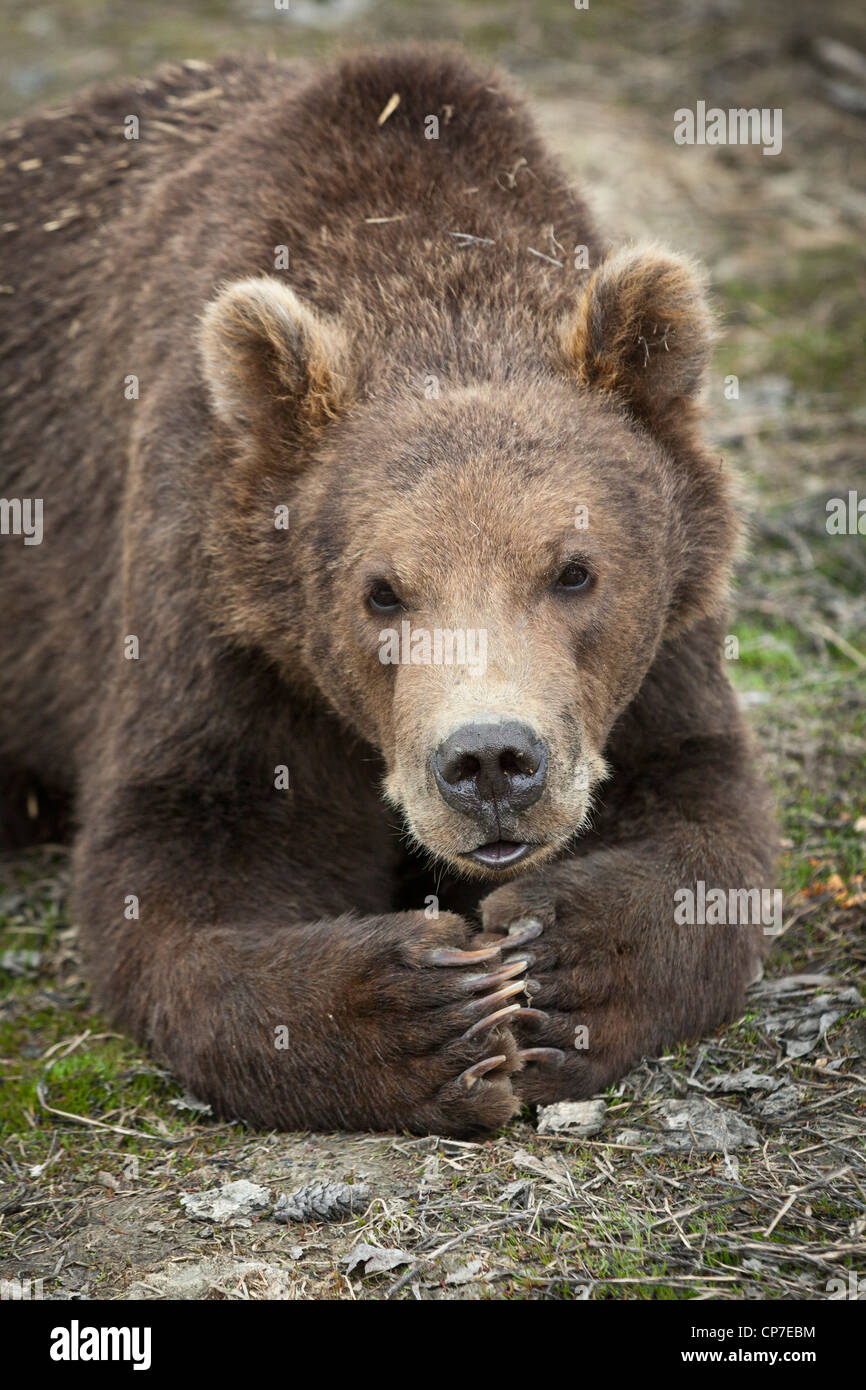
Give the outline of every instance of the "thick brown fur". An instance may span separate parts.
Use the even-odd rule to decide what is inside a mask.
[[[772,884],[773,825],[721,655],[726,584],[738,531],[731,481],[701,438],[698,401],[712,329],[700,279],[684,260],[653,247],[606,253],[583,204],[543,146],[508,80],[450,51],[405,48],[347,59],[320,73],[274,64],[189,65],[106,91],[8,132],[3,141],[3,378],[0,493],[45,501],[42,545],[0,536],[0,772],[7,839],[19,836],[25,802],[75,807],[74,908],[99,1002],[219,1111],[263,1126],[483,1133],[507,1120],[520,1101],[591,1095],[641,1058],[730,1019],[765,949],[760,925],[677,926],[673,893],[696,884],[749,889]],[[538,730],[550,752],[546,794],[525,813],[497,806],[497,835],[533,846],[526,864],[496,877],[465,856],[494,832],[444,803],[429,769],[431,753],[456,722],[517,717]],[[451,665],[383,665],[369,586],[383,579],[399,590],[405,616],[421,627],[484,629],[489,660],[478,679]],[[575,554],[592,579],[585,595],[562,593],[556,575]],[[533,1009],[514,1009],[528,967]],[[142,138],[124,141],[121,122],[137,113]],[[275,247],[286,245],[290,268],[275,270]]]

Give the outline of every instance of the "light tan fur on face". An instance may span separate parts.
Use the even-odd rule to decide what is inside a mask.
[[[607,773],[602,749],[612,720],[639,683],[663,630],[667,589],[664,567],[666,519],[658,485],[663,460],[616,415],[552,377],[530,386],[519,401],[496,386],[466,388],[431,402],[378,402],[370,407],[370,438],[360,420],[351,434],[352,447],[375,462],[376,488],[361,483],[340,495],[341,512],[351,520],[329,607],[336,617],[327,630],[334,661],[328,683],[338,707],[383,753],[388,768],[385,791],[420,844],[464,872],[483,873],[460,857],[495,837],[539,844],[519,868],[551,856],[588,823],[594,789]],[[548,779],[542,798],[520,814],[502,813],[498,836],[444,802],[431,772],[429,757],[450,733],[467,723],[513,719],[526,724],[548,747]],[[486,637],[486,669],[436,663],[384,665],[378,660],[381,632],[408,619],[412,630],[483,630]],[[645,509],[637,514],[600,473],[612,449],[638,477],[651,481]],[[595,555],[598,572],[597,592],[568,598],[554,591],[554,580],[572,554]],[[381,618],[365,609],[365,581],[371,573],[386,575],[406,602],[405,612]],[[587,533],[575,529],[575,506],[588,503],[592,523]],[[399,440],[381,436],[392,414],[402,421]],[[324,479],[309,479],[318,496]],[[531,459],[532,480],[523,476]]]
[[[574,671],[554,668],[556,653],[537,636],[524,631],[515,641],[517,623],[490,633],[487,670],[484,676],[470,676],[458,668],[423,666],[402,668],[397,672],[392,714],[394,733],[394,760],[385,782],[386,798],[404,814],[410,831],[420,846],[434,851],[468,874],[483,877],[486,870],[459,858],[494,836],[482,832],[476,822],[451,810],[440,797],[423,751],[437,748],[452,732],[465,725],[516,720],[527,724],[547,744],[549,761],[548,784],[541,801],[519,816],[502,812],[499,828],[502,839],[537,841],[539,847],[512,872],[519,872],[552,856],[572,835],[587,826],[594,788],[607,776],[607,766],[599,750],[593,746],[575,708],[575,727],[566,729],[551,708],[552,702],[574,701]],[[536,665],[546,659],[548,668],[541,677]]]

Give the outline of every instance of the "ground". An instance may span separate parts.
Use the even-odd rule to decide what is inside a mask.
[[[711,436],[742,476],[752,539],[738,574],[731,628],[731,672],[755,727],[756,749],[778,793],[784,838],[782,935],[742,1018],[715,1036],[641,1068],[607,1095],[602,1127],[591,1139],[539,1134],[529,1113],[484,1144],[370,1135],[260,1135],[210,1119],[144,1054],[93,1013],[64,904],[67,856],[54,847],[0,860],[0,1268],[0,1296],[30,1291],[48,1298],[627,1298],[802,1299],[866,1295],[866,1013],[858,1000],[866,961],[866,540],[827,532],[827,500],[864,494],[866,193],[866,33],[857,0],[838,0],[832,16],[805,1],[686,0],[593,4],[580,12],[562,0],[419,5],[342,0],[293,0],[287,13],[262,0],[174,5],[52,1],[28,7],[0,4],[0,114],[9,118],[98,78],[148,70],[155,62],[244,49],[315,55],[342,43],[411,36],[455,38],[508,66],[536,98],[541,124],[608,230],[620,237],[659,238],[706,261],[723,324],[707,399]],[[265,1211],[237,1225],[191,1220],[179,1197],[244,1178],[277,1196],[316,1181],[367,1183],[369,1195],[343,1220],[279,1224]],[[673,111],[703,98],[709,105],[783,108],[784,150],[777,158],[750,147],[681,147],[673,144]],[[351,1261],[361,1243],[394,1252],[378,1259]],[[690,1124],[672,1130],[677,1103]]]

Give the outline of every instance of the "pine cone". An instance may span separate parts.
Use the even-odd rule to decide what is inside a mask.
[[[284,1194],[279,1197],[273,1213],[273,1219],[278,1222],[335,1221],[365,1207],[370,1195],[368,1185],[362,1182],[351,1185],[343,1183],[315,1183],[304,1186],[289,1194]]]

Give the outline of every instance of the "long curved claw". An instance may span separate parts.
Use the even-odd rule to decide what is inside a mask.
[[[470,951],[449,947],[436,947],[425,953],[424,959],[427,964],[446,967],[471,965],[485,961],[500,958],[501,948],[496,945]]]
[[[468,1039],[498,1023],[522,1009],[519,1004],[511,1004],[476,1022],[463,1034],[463,1039]]]
[[[507,981],[524,972],[528,967],[529,963],[528,959],[519,959],[510,962],[498,969],[485,973],[473,973],[460,980],[457,987],[463,991],[470,993],[498,985]]]
[[[521,1061],[525,1063],[545,1063],[559,1067],[563,1065],[566,1059],[566,1053],[559,1048],[540,1047],[520,1050],[518,1054]]]
[[[479,996],[462,1007],[462,1013],[470,1017],[476,1014],[487,1010],[518,994],[523,994],[525,987],[523,980],[517,980],[505,986],[494,993]]]
[[[458,1084],[462,1084],[466,1090],[471,1089],[481,1077],[500,1066],[508,1060],[506,1054],[499,1054],[487,1058],[466,1069],[458,1078]]]
[[[549,1021],[550,1014],[542,1010],[530,1007],[525,1007],[521,1009],[521,1015],[520,1022],[528,1022],[534,1024],[539,1024]]]
[[[539,920],[534,918],[526,918],[512,924],[508,929],[508,933],[502,943],[502,950],[510,951],[535,939],[542,934],[543,926]]]

